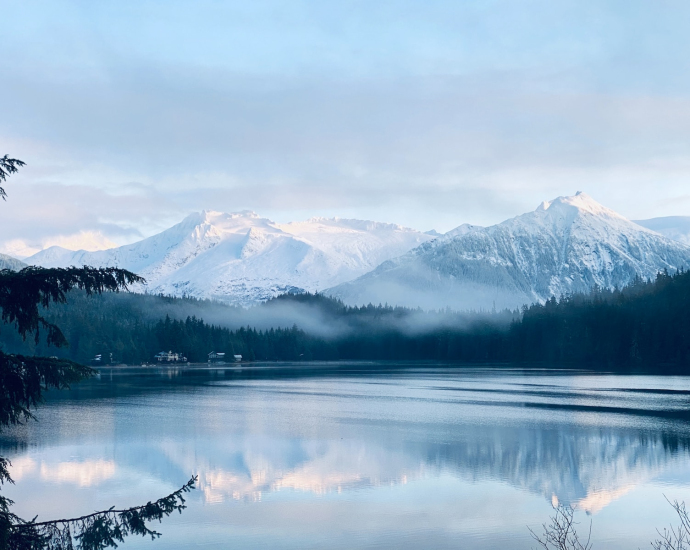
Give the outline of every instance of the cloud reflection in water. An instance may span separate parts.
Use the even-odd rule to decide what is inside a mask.
[[[189,384],[189,373],[171,378],[161,370],[161,388],[132,394],[132,383],[113,399],[112,385],[119,382],[106,376],[88,383],[108,393],[108,406],[100,406],[97,399],[73,397],[68,406],[56,400],[39,411],[40,422],[5,437],[15,450],[10,455],[17,486],[3,491],[33,512],[42,502],[55,504],[40,513],[52,517],[56,508],[74,506],[75,513],[110,505],[113,493],[123,502],[147,501],[197,473],[200,481],[185,518],[200,514],[215,514],[216,522],[238,521],[237,525],[287,525],[297,533],[302,529],[339,531],[367,517],[372,533],[381,525],[394,526],[397,516],[415,518],[399,528],[423,529],[433,521],[439,537],[452,525],[463,526],[460,514],[482,516],[485,525],[500,526],[506,522],[501,506],[509,507],[520,532],[532,519],[519,515],[536,509],[537,524],[544,519],[550,501],[566,503],[595,514],[614,507],[619,518],[632,514],[631,503],[670,471],[681,480],[674,485],[674,497],[690,479],[690,430],[682,416],[685,397],[664,396],[653,388],[670,382],[657,379],[508,375],[426,374],[407,379],[363,378],[222,381],[223,373],[215,372],[210,384]],[[324,526],[315,525],[314,506],[323,516]],[[690,388],[690,379],[673,381],[679,389]],[[310,510],[295,524],[296,509]],[[78,430],[70,429],[72,416],[79,419]],[[652,489],[663,508],[662,490]],[[620,389],[621,384],[638,387],[639,391]],[[66,486],[73,488],[68,498],[62,499]]]

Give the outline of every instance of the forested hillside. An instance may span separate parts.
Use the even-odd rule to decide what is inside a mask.
[[[557,300],[553,298],[542,305],[533,305],[525,310],[520,321],[512,324],[505,357],[512,360],[569,361],[615,365],[669,364],[690,366],[690,271],[681,271],[672,276],[663,271],[652,281],[636,280],[624,289],[611,291],[596,288],[586,295],[579,294]]]
[[[249,310],[240,310],[196,300],[125,294],[96,297],[74,296],[69,303],[49,310],[48,319],[62,327],[71,345],[60,351],[35,342],[21,342],[10,329],[0,331],[0,341],[5,351],[63,356],[86,363],[96,355],[131,364],[151,362],[155,353],[170,350],[180,352],[193,362],[206,361],[209,351],[241,354],[247,360],[430,360],[472,362],[542,362],[611,368],[642,368],[658,366],[690,367],[690,271],[674,274],[660,273],[654,281],[635,280],[629,287],[612,291],[599,289],[524,307],[522,311],[458,313],[449,311],[433,312],[383,306],[349,307],[318,294],[285,295]],[[273,319],[279,310],[282,328],[256,328],[257,319]],[[315,318],[314,327],[286,324],[291,312],[303,324]],[[212,325],[200,317],[205,310],[217,320]],[[252,320],[254,326],[233,327],[244,320]]]

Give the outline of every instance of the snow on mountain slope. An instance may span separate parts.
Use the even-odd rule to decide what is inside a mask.
[[[635,223],[661,234],[669,238],[690,246],[690,216],[669,216],[649,219],[645,220],[636,220]]]
[[[58,247],[51,247],[27,259],[30,264],[52,267],[73,265],[118,266],[136,272],[148,280],[148,292],[212,298],[235,304],[247,305],[290,291],[315,291],[342,283],[368,272],[387,259],[398,256],[434,237],[395,225],[353,220],[315,218],[304,222],[278,224],[249,212],[229,214],[207,211],[191,215],[170,229],[131,245],[95,252],[78,251],[74,252]]]
[[[5,269],[10,269],[16,271],[28,266],[20,260],[4,254],[0,254],[0,270]]]
[[[631,222],[582,193],[569,197],[562,197],[543,203],[534,211],[487,228],[464,225],[435,240],[424,244],[400,257],[384,263],[371,273],[328,290],[330,294],[352,304],[383,303],[429,308],[487,309],[518,306],[571,292],[586,291],[594,285],[610,288],[627,284],[638,274],[644,277],[653,277],[663,268],[674,269],[690,265],[690,248]]]

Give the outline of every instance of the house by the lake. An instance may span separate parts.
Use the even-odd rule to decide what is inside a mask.
[[[211,363],[220,363],[225,361],[225,355],[227,355],[223,352],[212,352],[208,354],[208,362]]]
[[[186,362],[187,358],[178,353],[170,351],[166,352],[162,351],[157,354],[153,357],[159,362]]]

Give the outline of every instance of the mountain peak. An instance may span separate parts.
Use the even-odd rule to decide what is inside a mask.
[[[50,250],[40,252],[29,259],[34,265],[63,266],[76,265],[117,266],[139,273],[148,280],[148,292],[209,298],[246,306],[273,297],[289,289],[322,290],[353,279],[370,271],[383,262],[406,253],[433,237],[411,230],[402,230],[397,225],[355,220],[337,219],[279,224],[248,210],[232,213],[204,210],[192,214],[170,228],[133,244],[98,252]]]
[[[261,217],[254,212],[249,210],[228,213],[211,210],[201,210],[203,211],[191,213],[181,222],[174,227],[176,231],[181,231],[184,233],[191,231],[196,233],[200,231],[204,234],[210,230],[223,232],[247,229],[255,225],[265,226],[274,223],[269,220]]]
[[[11,256],[3,254],[0,254],[0,269],[9,269],[17,272],[28,265],[19,260]]]
[[[241,211],[228,213],[211,210],[204,210],[198,215],[206,222],[212,223],[219,220],[240,219],[258,219],[261,217],[253,211],[249,210],[243,210]]]
[[[603,288],[622,288],[637,277],[652,278],[662,269],[674,270],[689,263],[690,248],[639,226],[600,204],[585,193],[580,192],[575,195],[559,197],[543,203],[535,210],[486,228],[464,224],[439,239],[418,247],[406,255],[381,265],[372,272],[327,291],[350,305],[384,302],[411,307],[468,309],[516,307],[532,302],[589,290],[595,284]]]
[[[578,212],[591,214],[597,216],[602,216],[625,219],[624,217],[612,210],[604,206],[587,194],[579,190],[575,195],[569,196],[561,196],[549,201],[544,201],[537,207],[536,212],[548,211],[551,212],[561,212],[565,210],[574,210]]]

